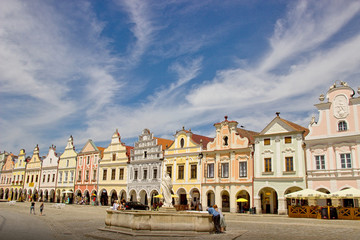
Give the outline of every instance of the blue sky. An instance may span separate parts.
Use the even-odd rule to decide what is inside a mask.
[[[62,152],[69,135],[73,135],[76,148],[80,150],[88,139],[94,140],[97,145],[107,147],[113,133],[118,128],[123,141],[131,146],[144,128],[149,128],[156,136],[172,139],[175,132],[184,126],[195,133],[213,137],[215,133],[213,124],[223,120],[225,115],[250,130],[261,131],[274,117],[277,111],[281,112],[281,117],[305,126],[317,112],[313,104],[317,103],[319,94],[325,93],[335,80],[345,80],[355,91],[360,84],[360,1],[179,1],[119,1],[35,1],[0,0],[0,149],[17,154],[22,147],[30,156],[37,143],[44,155],[51,144],[57,145],[57,151]]]

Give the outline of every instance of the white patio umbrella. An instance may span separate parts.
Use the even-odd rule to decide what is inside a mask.
[[[330,198],[330,194],[328,194],[318,191],[310,189],[304,189],[299,191],[283,195],[287,198],[296,198],[300,199],[317,198]]]
[[[360,190],[352,187],[351,188],[335,192],[329,195],[334,198],[347,198],[351,199],[356,198],[360,198]]]
[[[71,191],[63,191],[62,193],[66,194],[69,193],[74,193]]]

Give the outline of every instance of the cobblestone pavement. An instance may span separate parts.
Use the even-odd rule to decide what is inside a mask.
[[[104,240],[121,239],[134,239],[138,240],[167,239],[189,239],[189,237],[171,237],[148,236],[136,237],[116,233],[100,231],[99,229],[105,226],[106,207],[81,206],[77,205],[67,205],[61,209],[57,208],[51,203],[46,203],[43,216],[39,216],[39,204],[36,202],[36,215],[29,215],[30,203],[16,203],[13,207],[4,202],[0,202],[0,239],[35,239],[39,240],[46,239],[76,239],[80,240],[85,239],[100,239]],[[226,213],[225,217],[228,225],[226,234],[214,234],[191,237],[191,239],[234,239],[238,240],[257,239],[289,239],[293,240],[308,239],[324,239],[328,240],[335,239],[360,239],[360,221],[340,220],[298,219],[285,216],[271,215],[249,215]]]

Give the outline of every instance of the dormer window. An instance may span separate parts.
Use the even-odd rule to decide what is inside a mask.
[[[226,135],[223,139],[223,142],[224,146],[228,146],[228,138]]]
[[[185,142],[183,138],[181,138],[180,143],[180,147],[183,148],[184,148],[184,146]]]
[[[344,121],[340,121],[338,124],[338,131],[347,131],[347,123]]]

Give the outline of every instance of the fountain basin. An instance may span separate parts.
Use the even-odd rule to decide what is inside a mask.
[[[152,234],[156,233],[177,232],[195,233],[210,233],[214,231],[214,225],[212,221],[212,216],[206,212],[198,212],[186,211],[182,212],[172,211],[139,211],[133,210],[131,211],[127,210],[123,211],[111,210],[106,210],[107,214],[105,220],[106,228],[113,230],[118,230],[132,232],[142,232],[140,233],[148,232]]]

